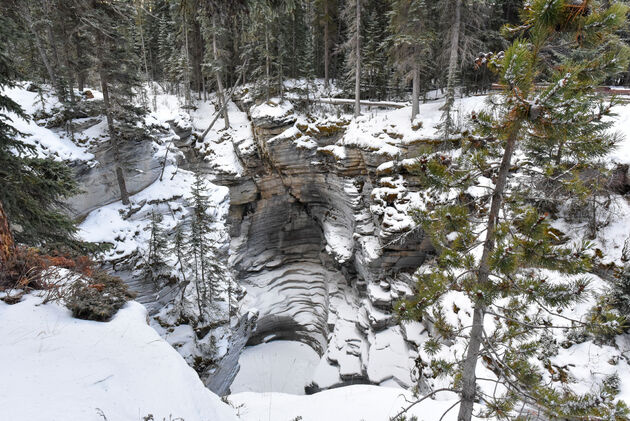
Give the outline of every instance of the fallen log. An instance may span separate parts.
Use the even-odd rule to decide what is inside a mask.
[[[403,108],[409,106],[409,103],[405,102],[379,101],[362,100],[359,105],[366,106],[384,107],[395,108]],[[311,100],[311,102],[317,102],[325,104],[338,105],[355,105],[355,99],[331,98],[320,98]]]
[[[212,128],[227,106],[232,96],[240,81],[242,74],[239,74],[238,78],[237,78],[236,82],[229,92],[227,96],[223,97],[225,98],[222,105],[218,111],[216,111],[214,119],[212,121],[205,131],[199,136],[198,142],[202,142]]]

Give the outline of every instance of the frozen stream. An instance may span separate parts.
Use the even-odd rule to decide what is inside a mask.
[[[317,353],[307,345],[293,341],[274,341],[250,347],[245,348],[239,359],[241,368],[230,388],[232,393],[249,392],[279,392],[300,395],[304,395],[304,387],[310,383],[314,372],[320,359]]]

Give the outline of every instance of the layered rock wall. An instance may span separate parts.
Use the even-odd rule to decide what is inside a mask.
[[[400,173],[402,166],[382,164],[403,159],[401,155],[394,156],[359,147],[345,147],[340,152],[335,144],[344,134],[346,121],[316,123],[300,122],[289,105],[283,103],[266,113],[254,106],[250,112],[255,147],[241,148],[235,142],[234,149],[245,171],[239,176],[217,173],[217,183],[230,187],[231,203],[229,221],[232,238],[231,262],[248,293],[244,304],[260,312],[257,326],[248,344],[278,339],[298,340],[310,344],[322,357],[311,391],[353,382],[380,383],[392,380],[403,385],[411,385],[410,372],[416,346],[405,338],[392,317],[392,302],[411,292],[409,273],[422,264],[430,248],[421,231],[409,231],[412,226],[407,215],[409,183]],[[379,358],[382,353],[399,354],[391,358]],[[379,166],[389,169],[381,174]]]

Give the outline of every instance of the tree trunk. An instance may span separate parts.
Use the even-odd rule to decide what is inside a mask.
[[[483,250],[479,265],[477,281],[480,286],[488,282],[490,272],[489,263],[490,255],[494,248],[494,243],[499,212],[503,202],[503,196],[511,163],[511,159],[514,152],[518,135],[522,124],[518,121],[513,124],[507,140],[494,191],[486,229],[486,238],[483,245]],[[483,324],[485,309],[484,301],[478,300],[474,305],[473,321],[465,360],[462,375],[462,398],[457,421],[471,421],[476,391],[476,368],[480,346],[482,342]]]
[[[81,65],[83,62],[82,57],[83,59],[83,48],[81,48],[79,36],[75,33],[73,36],[75,49],[77,60],[76,77],[77,79],[78,91],[83,92],[85,86],[86,78],[86,72],[85,68],[82,68]]]
[[[224,90],[221,78],[220,71],[216,68],[215,74],[217,85],[218,93],[220,100],[220,105],[223,109],[223,116],[225,124],[225,129],[228,129],[230,126],[229,120],[228,107],[222,104],[226,104],[229,99],[224,96]],[[214,14],[212,18],[213,32],[213,58],[215,62],[215,68],[218,61],[218,53],[216,39],[216,17]]]
[[[328,0],[325,0],[324,3],[324,86],[325,90],[329,90],[329,77],[330,55],[330,38],[329,15],[329,4]]]
[[[2,202],[0,202],[0,268],[1,270],[14,252],[15,248],[13,237],[9,229],[8,218],[3,208]]]
[[[142,54],[144,66],[146,83],[147,83],[147,88],[150,84],[150,80],[148,66],[147,55],[146,51],[143,30],[144,32],[143,26],[144,22],[143,20],[138,23],[139,34],[140,36]],[[139,16],[140,13],[136,4],[136,12]]]
[[[185,99],[185,104],[190,107],[191,103],[191,89],[190,66],[190,59],[188,39],[188,27],[187,23],[186,16],[184,16],[184,29],[185,41],[184,45],[186,57],[185,83],[185,93],[184,91]]]
[[[65,25],[61,25],[62,37],[62,41],[61,39],[63,50],[62,58],[63,62],[63,70],[66,76],[67,80],[67,88],[69,92],[69,96],[71,104],[75,104],[76,101],[74,89],[74,75],[70,64],[70,60],[69,56],[71,49],[71,43],[70,38],[67,33]],[[58,18],[63,19],[61,16]]]
[[[270,60],[270,53],[268,28],[266,28],[265,35],[265,50],[266,58],[265,56],[266,62],[265,66],[266,74],[266,100],[269,101],[270,97],[270,90],[271,80],[270,69],[271,65]]]
[[[38,33],[35,29],[32,16],[29,7],[24,7],[24,19],[25,19],[29,30],[33,38],[34,43],[37,49],[45,68],[48,75],[51,83],[55,90],[57,97],[61,100],[61,88],[52,65],[51,65]]]
[[[356,52],[355,75],[355,105],[354,116],[357,117],[360,115],[360,84],[361,64],[360,41],[360,30],[361,8],[360,0],[356,0]]]
[[[128,205],[130,203],[123,172],[121,165],[120,148],[114,125],[108,89],[108,81],[104,66],[104,62],[102,50],[103,46],[103,41],[102,36],[97,30],[97,50],[98,68],[102,91],[108,129],[110,137],[110,141],[114,152],[114,157],[116,168],[115,170],[121,196],[121,200],[124,205]]]
[[[444,112],[449,114],[448,115],[449,124],[451,124],[450,113],[454,104],[456,75],[458,60],[459,38],[461,22],[461,0],[455,0],[454,16],[450,44],[450,52],[447,82],[447,88],[446,99],[444,107]],[[449,126],[446,130],[450,130]]]
[[[59,100],[65,103],[67,99],[66,90],[67,84],[57,72],[62,72],[61,66],[61,62],[58,51],[56,38],[54,37],[52,25],[51,21],[52,17],[52,11],[48,0],[44,0],[43,5],[48,18],[46,26],[46,32],[52,55],[52,66],[57,75],[58,93]]]
[[[418,65],[415,61],[413,67],[413,79],[412,86],[413,84],[412,95],[412,109],[411,122],[418,116],[419,112],[419,92],[420,78]]]
[[[283,61],[284,41],[284,37],[280,34],[279,39],[277,44],[278,70],[278,85],[279,93],[281,101],[285,100],[284,99],[283,78],[284,80],[283,69]]]

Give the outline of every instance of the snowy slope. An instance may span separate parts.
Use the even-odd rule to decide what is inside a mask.
[[[34,120],[27,121],[17,116],[13,113],[8,113],[12,126],[26,136],[22,140],[26,143],[34,146],[38,157],[50,157],[56,160],[78,160],[89,161],[95,157],[83,148],[74,144],[67,134],[62,131],[54,131],[44,127],[39,126]],[[24,86],[27,84],[21,84],[18,86],[2,90],[1,93],[8,96],[21,106],[28,115],[31,115],[37,111],[44,109],[49,109],[58,105],[58,101],[53,97],[43,92],[41,98],[38,93],[27,91]]]
[[[146,323],[146,309],[136,302],[129,302],[110,322],[104,323],[74,319],[66,308],[56,304],[41,305],[41,298],[27,294],[23,301],[11,306],[0,301],[0,373],[0,420],[59,421],[77,420],[86,421],[102,421],[104,416],[110,421],[139,420],[151,413],[158,420],[180,417],[186,421],[233,421],[237,419],[232,409],[204,387],[194,370],[188,366],[181,356]]]

